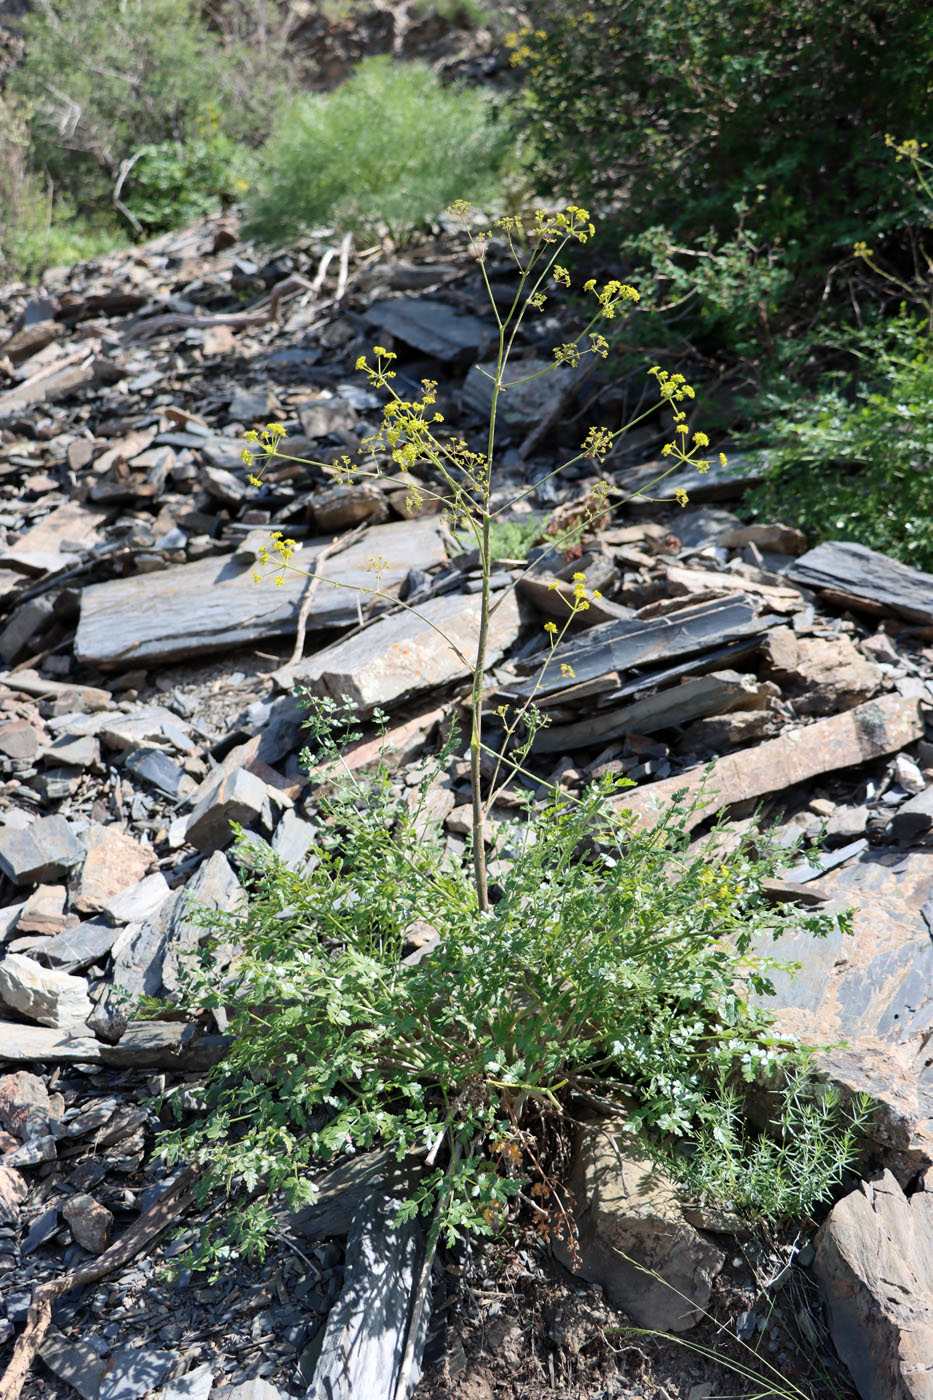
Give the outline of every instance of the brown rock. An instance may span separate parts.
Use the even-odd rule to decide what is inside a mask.
[[[46,1086],[42,1079],[26,1070],[0,1076],[0,1124],[21,1140],[48,1134],[52,1107]]]
[[[925,727],[917,701],[890,694],[847,712],[798,729],[788,729],[779,737],[717,761],[709,770],[698,768],[641,788],[618,799],[619,810],[631,810],[642,824],[651,825],[656,819],[651,808],[662,811],[677,791],[686,790],[688,796],[704,794],[705,807],[685,818],[688,829],[727,805],[784,789],[822,773],[853,766],[892,752],[896,752],[922,735]]]
[[[0,1224],[18,1224],[20,1208],[27,1195],[26,1180],[12,1167],[0,1165]]]
[[[71,1198],[62,1208],[62,1214],[71,1229],[74,1240],[80,1246],[93,1254],[100,1255],[108,1247],[114,1218],[111,1212],[87,1194],[82,1193]]]
[[[388,518],[389,510],[383,492],[373,485],[360,485],[352,487],[336,487],[315,497],[313,506],[315,525],[320,532],[325,534],[344,529],[363,521],[382,522]]]
[[[748,544],[755,544],[759,549],[776,553],[798,556],[804,553],[807,547],[806,537],[802,531],[797,528],[778,523],[770,524],[761,523],[743,526],[726,531],[716,542],[726,548],[741,548]]]
[[[778,628],[770,634],[764,646],[772,678],[784,688],[801,695],[795,706],[799,713],[822,715],[852,708],[870,698],[881,685],[883,674],[879,666],[865,658],[845,633],[833,638],[797,637],[790,628]]]
[[[832,1336],[840,1356],[846,1362],[863,1400],[932,1400],[933,1384],[933,1195],[923,1190],[906,1198],[891,1173],[885,1172],[878,1180],[863,1183],[835,1206],[817,1235],[814,1269],[826,1295]]]
[[[635,1151],[624,1135],[595,1125],[583,1129],[577,1142],[571,1186],[579,1235],[579,1260],[574,1262],[564,1242],[555,1243],[555,1252],[564,1265],[589,1282],[601,1285],[611,1301],[624,1309],[640,1327],[684,1332],[696,1324],[710,1300],[712,1282],[724,1263],[723,1256],[684,1220],[672,1183],[663,1173]]]
[[[65,914],[66,889],[64,885],[40,885],[25,902],[16,924],[16,934],[34,933],[45,936],[53,936],[76,924],[78,917]]]
[[[88,851],[72,899],[73,907],[84,914],[98,912],[110,898],[140,882],[155,863],[154,853],[114,826],[105,826],[94,823],[82,837]]]
[[[36,757],[39,751],[40,737],[37,728],[24,719],[10,721],[0,726],[0,753],[11,759],[30,761]]]

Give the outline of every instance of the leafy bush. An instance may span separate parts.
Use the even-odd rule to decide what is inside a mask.
[[[746,435],[747,443],[766,447],[770,461],[769,480],[748,497],[747,507],[758,514],[793,518],[813,539],[840,538],[859,542],[927,570],[933,570],[933,353],[927,320],[905,312],[889,322],[882,322],[861,332],[843,331],[822,337],[841,365],[821,375],[813,391],[800,387],[801,366],[793,361],[760,393],[752,409],[757,428]],[[797,349],[804,360],[815,352],[815,341]]]
[[[754,952],[755,938],[776,938],[789,917],[820,935],[833,923],[829,916],[778,912],[761,895],[760,880],[787,857],[759,837],[720,859],[690,851],[683,806],[673,806],[654,831],[639,831],[612,812],[613,781],[594,785],[579,803],[562,796],[518,819],[500,834],[502,897],[482,914],[462,862],[447,855],[440,832],[423,830],[423,801],[437,770],[427,772],[413,811],[382,766],[370,781],[342,779],[335,766],[329,796],[319,788],[320,828],[300,874],[287,870],[269,850],[247,849],[254,874],[241,912],[204,916],[219,944],[240,950],[226,985],[221,985],[209,946],[191,989],[189,1006],[226,1009],[234,1048],[206,1081],[206,1117],[175,1136],[171,1151],[204,1164],[229,1193],[264,1183],[263,1199],[246,1207],[234,1221],[235,1246],[260,1250],[271,1223],[269,1196],[282,1191],[292,1205],[313,1199],[312,1172],[343,1153],[383,1145],[424,1169],[407,1211],[438,1214],[448,1239],[467,1229],[489,1234],[501,1225],[519,1189],[530,1183],[541,1214],[559,1218],[559,1192],[542,1165],[540,1144],[576,1095],[597,1094],[658,1135],[687,1138],[717,1124],[722,1104],[716,1085],[748,1082],[783,1058],[759,1001],[769,992],[768,958]],[[350,707],[317,701],[308,719],[321,750],[305,759],[335,760]],[[407,930],[420,919],[440,935],[439,945],[416,966],[400,963]],[[779,1157],[795,1180],[797,1141],[789,1135]],[[705,1165],[715,1141],[731,1156],[734,1142],[703,1135]]]
[[[933,113],[929,101],[929,56],[933,42],[933,10],[922,0],[729,0],[692,6],[669,0],[531,0],[529,25],[512,37],[513,58],[524,81],[519,106],[538,156],[536,175],[554,188],[614,209],[626,233],[661,224],[691,245],[711,227],[724,239],[734,232],[736,205],[754,208],[757,234],[764,243],[798,244],[802,260],[811,265],[826,249],[903,225],[911,216],[881,145],[885,132],[906,133],[925,141],[933,137]]]
[[[281,244],[301,236],[316,226],[332,224],[370,237],[384,228],[395,241],[403,240],[438,216],[453,198],[464,191],[480,203],[499,196],[512,152],[512,139],[506,125],[493,123],[489,100],[481,92],[441,84],[425,63],[402,63],[385,55],[365,60],[342,86],[329,95],[302,95],[284,113],[278,132],[264,155],[265,181],[260,183],[249,205],[248,234],[270,245]]]
[[[251,153],[222,134],[208,130],[185,143],[170,142],[142,147],[122,192],[122,200],[140,232],[154,233],[170,229],[208,214],[219,204],[242,195],[249,185],[243,174],[251,165]]]
[[[50,266],[63,265],[93,256],[117,246],[120,240],[112,231],[79,218],[67,200],[54,201],[48,182],[36,173],[30,164],[29,111],[16,96],[0,93],[0,276],[34,279]]]
[[[729,238],[721,238],[712,228],[690,248],[678,244],[668,229],[658,225],[624,241],[623,247],[635,261],[647,257],[647,265],[638,266],[632,277],[641,287],[644,307],[707,348],[725,348],[737,354],[753,356],[772,339],[772,324],[793,281],[793,273],[781,248],[764,244],[746,223],[747,208],[739,207],[739,226]],[[653,324],[646,332],[656,338],[659,327]]]
[[[257,84],[252,58],[246,45],[224,43],[203,24],[195,0],[83,0],[80,5],[51,0],[33,8],[23,19],[26,48],[24,61],[11,77],[14,89],[28,99],[34,110],[32,137],[34,163],[50,173],[56,189],[69,195],[81,213],[113,212],[112,193],[122,165],[142,148],[197,142],[205,122],[219,117],[223,133],[229,140],[262,140],[282,88],[267,72]]]

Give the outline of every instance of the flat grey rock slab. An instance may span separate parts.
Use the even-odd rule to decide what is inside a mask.
[[[303,681],[313,692],[338,698],[348,696],[363,710],[393,703],[467,676],[475,656],[479,627],[481,601],[479,595],[452,594],[429,600],[414,612],[408,610],[383,618],[359,634],[336,643],[293,668],[277,673],[277,678]],[[514,593],[505,597],[490,619],[486,664],[491,665],[517,640],[521,626],[521,612]]]
[[[55,1376],[64,1381],[86,1400],[98,1400],[109,1365],[89,1343],[81,1340],[70,1343],[56,1327],[50,1327],[39,1349],[39,1355],[44,1363]]]
[[[517,696],[553,695],[607,675],[615,676],[615,685],[632,670],[695,655],[716,654],[728,643],[760,636],[778,623],[776,618],[760,615],[757,606],[738,590],[731,596],[688,605],[656,618],[621,620],[599,624],[562,645],[552,660],[544,650],[521,664],[521,670],[531,674],[502,688]],[[649,675],[624,689],[647,689],[653,682]],[[568,681],[561,668],[565,663],[573,667],[574,679]]]
[[[86,858],[86,849],[66,819],[59,815],[43,817],[25,829],[6,827],[0,828],[0,870],[17,884],[48,883],[63,875]]]
[[[416,1334],[410,1371],[403,1377],[401,1373],[412,1317],[412,1302],[424,1245],[418,1220],[395,1224],[399,1201],[382,1196],[363,1204],[354,1218],[347,1241],[344,1288],[330,1312],[313,1381],[306,1394],[306,1400],[396,1400],[410,1395],[419,1377],[429,1311],[427,1306],[414,1322]]]
[[[777,994],[765,1002],[777,1013],[781,1030],[796,1033],[812,1043],[832,1044],[865,1036],[908,1051],[933,1029],[933,944],[922,910],[933,885],[933,850],[914,851],[907,855],[882,849],[867,849],[854,860],[809,882],[808,887],[834,901],[835,907],[853,909],[853,935],[835,933],[816,941],[806,932],[786,935],[777,945],[767,942],[768,953],[779,959],[803,963],[796,975],[777,972],[772,977]]]
[[[859,544],[843,541],[823,543],[800,557],[787,571],[787,578],[806,587],[843,595],[854,604],[860,602],[873,612],[889,612],[922,625],[933,626],[933,575],[918,570]]]
[[[41,1063],[95,1063],[100,1061],[101,1043],[88,1032],[71,1032],[58,1029],[0,1020],[0,1063],[20,1064]]]
[[[261,570],[262,582],[254,582],[255,565],[227,556],[209,558],[154,573],[113,580],[83,589],[75,652],[79,659],[104,668],[209,654],[261,639],[295,632],[300,604],[309,580],[303,573],[287,571],[282,587],[275,586],[271,566]],[[369,593],[378,585],[381,592],[394,593],[413,565],[426,569],[445,560],[439,522],[431,519],[393,523],[373,528],[361,540],[326,562],[307,626],[316,629],[353,625],[358,619],[357,602],[366,605]],[[318,540],[299,549],[292,562],[296,570],[310,570],[318,553],[330,541]],[[384,561],[384,567],[374,572],[373,561]],[[146,736],[140,734],[132,743],[133,748]]]
[[[739,708],[764,708],[758,702],[758,686],[753,677],[745,677],[734,671],[722,671],[690,679],[625,706],[596,710],[584,720],[546,728],[536,735],[533,744],[533,752],[563,752],[597,742],[606,742],[627,732],[649,734],[669,727],[683,725],[703,716],[726,713]]]
[[[101,960],[109,953],[120,933],[119,928],[101,920],[89,920],[41,942],[41,955],[55,967],[60,967],[72,972],[84,969]]]
[[[494,335],[494,326],[475,316],[458,310],[445,302],[430,298],[404,297],[396,299],[377,301],[365,312],[366,320],[380,331],[393,336],[428,355],[446,361],[451,361],[477,350],[483,340]]]
[[[207,1400],[213,1384],[213,1372],[210,1364],[205,1363],[194,1368],[186,1374],[171,1381],[158,1392],[154,1400]]]
[[[112,1358],[110,1368],[98,1393],[98,1400],[136,1400],[159,1385],[177,1359],[172,1352],[141,1347],[137,1349],[127,1348],[117,1352]]]

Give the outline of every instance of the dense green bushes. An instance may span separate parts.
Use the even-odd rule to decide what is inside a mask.
[[[902,223],[910,215],[881,140],[887,131],[924,139],[933,134],[930,100],[933,11],[923,0],[724,0],[715,5],[660,0],[531,0],[532,25],[513,37],[513,58],[525,80],[520,105],[538,156],[538,174],[561,192],[616,206],[624,232],[664,223],[682,239],[697,239],[711,226],[723,237],[735,230],[737,204],[754,210],[754,227],[765,241],[795,242],[810,256]]]
[[[481,91],[442,86],[425,63],[404,64],[382,56],[365,60],[348,81],[330,95],[302,95],[286,111],[264,158],[265,175],[250,204],[249,233],[267,244],[283,244],[325,223],[370,236],[384,229],[394,240],[403,239],[439,215],[450,201],[463,197],[480,203],[499,194],[513,144],[509,127],[493,122],[488,98]]]
[[[0,146],[17,151],[0,180],[11,187],[0,225],[0,265],[31,275],[50,263],[88,255],[123,235],[152,233],[204,213],[222,198],[242,192],[249,147],[266,138],[285,83],[274,62],[246,40],[209,29],[193,0],[82,0],[81,5],[49,0],[23,17],[25,57],[9,76],[0,117]]]
[[[853,540],[927,570],[933,570],[933,360],[926,318],[904,313],[887,323],[881,322],[862,331],[823,336],[823,348],[836,356],[838,366],[821,374],[812,390],[801,387],[801,365],[790,362],[760,392],[754,406],[756,427],[746,435],[748,442],[767,446],[771,469],[770,480],[750,497],[749,507],[766,517],[790,517],[815,541],[828,538]],[[819,350],[815,339],[807,349],[812,357]]]

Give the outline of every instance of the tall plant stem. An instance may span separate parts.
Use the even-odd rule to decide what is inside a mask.
[[[493,383],[487,444],[485,475],[482,492],[481,553],[482,586],[480,624],[473,678],[471,705],[472,715],[471,763],[473,859],[474,877],[478,907],[483,913],[489,909],[487,871],[484,838],[485,812],[481,788],[482,706],[490,614],[491,538],[491,523],[489,509],[498,397],[507,360],[506,329],[508,322],[499,321],[499,344],[495,379]]]

